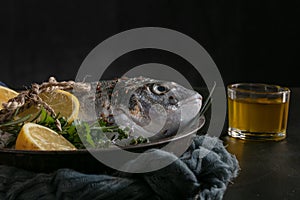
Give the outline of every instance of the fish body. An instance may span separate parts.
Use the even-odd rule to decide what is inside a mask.
[[[186,88],[176,83],[162,80],[157,80],[146,77],[135,77],[133,78],[122,78],[114,80],[102,81],[91,83],[91,90],[88,95],[79,95],[80,104],[82,105],[81,113],[83,113],[82,117],[89,121],[93,118],[100,118],[105,120],[111,124],[116,124],[122,127],[129,127],[135,135],[139,135],[153,140],[171,136],[175,134],[181,126],[184,126],[196,116],[202,105],[202,97],[198,92]],[[93,116],[89,114],[94,113]]]

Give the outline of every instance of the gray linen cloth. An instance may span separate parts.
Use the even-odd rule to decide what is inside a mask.
[[[50,200],[54,199],[69,200],[87,200],[140,199],[150,200],[155,199],[206,199],[210,200],[217,199],[222,199],[228,185],[237,176],[240,169],[236,157],[228,152],[219,138],[201,135],[203,136],[196,136],[188,150],[176,161],[164,168],[154,172],[134,174],[124,173],[118,173],[109,175],[101,174],[86,174],[75,171],[71,169],[60,169],[52,173],[36,173],[8,166],[0,166],[0,199],[7,200],[23,199],[26,200]],[[158,149],[156,159],[167,159],[175,155]],[[129,166],[135,163],[131,162]]]

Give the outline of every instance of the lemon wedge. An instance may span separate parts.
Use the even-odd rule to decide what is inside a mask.
[[[54,131],[48,128],[38,124],[32,123],[25,123],[21,129],[19,133],[16,141],[15,148],[17,150],[46,150],[50,151],[55,150],[76,150],[76,147],[66,139],[65,138]]]
[[[39,95],[43,101],[47,103],[55,112],[56,114],[60,113],[60,117],[61,116],[65,117],[68,123],[72,123],[78,116],[80,104],[78,99],[76,96],[69,92],[62,90],[55,90],[51,92],[47,92],[39,94]],[[18,114],[18,117],[24,117],[30,114],[32,115],[32,118],[36,116],[40,110],[40,109],[34,106],[31,106],[31,107],[23,111],[22,113]]]
[[[18,94],[19,93],[15,91],[6,87],[2,86],[0,86],[0,109],[4,108],[3,107],[2,104],[7,102],[8,100],[17,96]]]

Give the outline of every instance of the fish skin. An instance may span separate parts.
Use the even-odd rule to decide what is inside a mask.
[[[118,79],[112,80],[95,82],[91,83],[91,90],[89,94],[79,95],[80,104],[83,105],[84,118],[89,118],[89,112],[96,112],[96,118],[101,118],[112,124],[116,124],[122,127],[129,127],[134,134],[149,138],[151,140],[156,140],[174,135],[180,126],[186,125],[191,120],[192,120],[199,111],[202,105],[202,96],[195,91],[186,88],[176,83],[162,80],[157,80],[142,76],[131,78],[123,77]],[[94,117],[86,121],[96,120]]]

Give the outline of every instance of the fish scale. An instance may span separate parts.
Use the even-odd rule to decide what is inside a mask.
[[[113,115],[111,109],[110,110],[111,104],[111,96],[115,87],[117,80],[112,80],[108,81],[103,81],[97,82],[96,90],[95,95],[95,101],[96,111],[99,117],[104,120],[111,124],[113,123]]]

